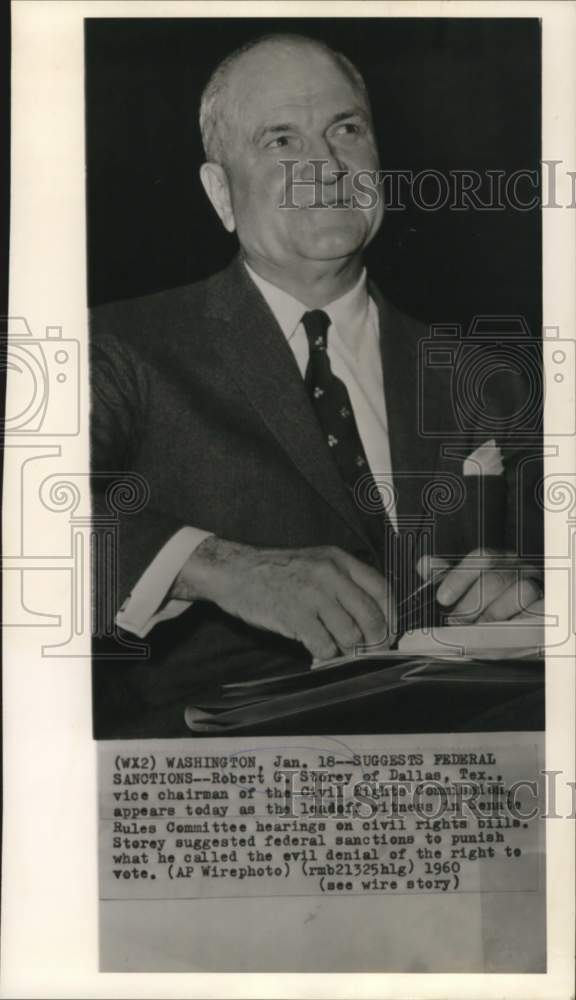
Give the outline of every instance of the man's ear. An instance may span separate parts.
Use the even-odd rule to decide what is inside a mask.
[[[211,162],[205,162],[200,169],[200,177],[205,191],[213,207],[227,231],[231,233],[235,231],[236,225],[231,200],[229,184],[225,169],[222,165]]]

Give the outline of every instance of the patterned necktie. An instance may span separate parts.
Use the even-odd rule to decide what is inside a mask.
[[[346,386],[332,371],[327,348],[328,329],[332,320],[323,310],[315,310],[303,314],[302,321],[308,339],[310,351],[309,360],[305,375],[305,382],[319,422],[332,455],[341,477],[348,489],[365,526],[382,559],[383,566],[393,574],[394,532],[366,456]]]

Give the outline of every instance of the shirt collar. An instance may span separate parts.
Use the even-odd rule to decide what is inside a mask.
[[[355,285],[346,293],[324,307],[341,342],[353,356],[357,356],[360,349],[368,318],[369,300],[366,271],[364,269]],[[309,308],[291,295],[257,274],[245,261],[245,267],[254,283],[260,291],[274,315],[288,341],[292,339],[300,323],[302,316]]]

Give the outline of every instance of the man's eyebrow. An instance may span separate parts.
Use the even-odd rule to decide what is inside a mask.
[[[258,143],[265,135],[272,134],[272,135],[292,131],[299,131],[300,125],[294,122],[276,122],[265,124],[258,128],[254,136],[254,141]],[[326,127],[328,128],[341,121],[356,117],[368,122],[369,116],[366,110],[361,107],[355,107],[337,113],[329,120]]]
[[[292,130],[297,131],[299,127],[295,122],[280,122],[278,123],[272,123],[263,125],[258,128],[254,136],[254,141],[259,141],[265,134],[277,134]]]
[[[341,121],[356,117],[360,118],[366,122],[370,119],[367,112],[363,107],[355,107],[348,110],[337,113],[328,123],[328,127]]]

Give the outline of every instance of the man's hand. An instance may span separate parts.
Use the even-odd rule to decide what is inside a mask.
[[[541,611],[543,590],[541,570],[512,553],[478,549],[471,552],[452,568],[445,559],[423,557],[418,564],[419,574],[427,579],[431,572],[444,570],[445,574],[437,590],[436,599],[441,606],[450,609],[448,624],[460,624],[505,621],[521,615],[534,614]]]
[[[395,597],[389,584],[380,573],[336,547],[292,549],[259,549],[222,540],[212,536],[204,541],[189,558],[174,584],[171,596],[190,601],[200,599],[211,601],[227,612],[250,624],[301,642],[316,659],[324,660],[353,651],[358,646],[390,645],[397,630]]]

